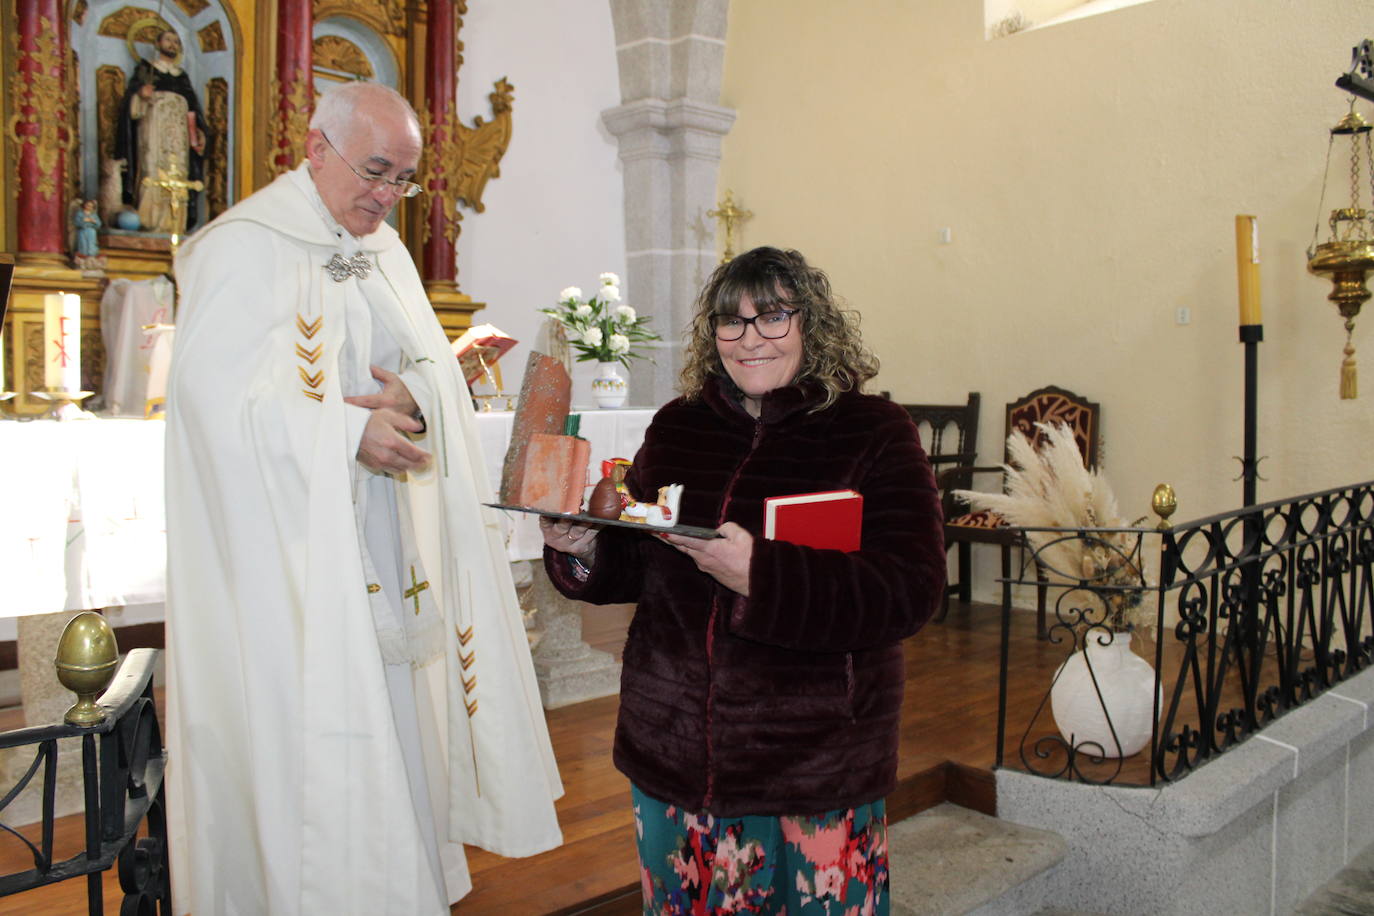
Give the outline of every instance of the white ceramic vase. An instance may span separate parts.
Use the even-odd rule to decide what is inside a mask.
[[[619,408],[625,405],[628,394],[628,381],[621,373],[621,363],[614,361],[598,362],[597,371],[591,382],[593,397],[598,407],[605,408]]]
[[[1116,633],[1110,644],[1100,644],[1108,635],[1094,630],[1086,638],[1086,650],[1077,650],[1060,667],[1051,691],[1051,710],[1060,734],[1070,745],[1095,756],[1097,748],[1083,748],[1088,742],[1100,746],[1104,756],[1110,758],[1129,757],[1148,745],[1151,737],[1155,694],[1155,673],[1150,664],[1130,650],[1130,633]]]

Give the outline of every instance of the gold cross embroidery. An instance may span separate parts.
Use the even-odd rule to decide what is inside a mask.
[[[414,603],[414,612],[417,616],[420,612],[419,593],[430,588],[430,583],[426,580],[422,582],[416,582],[415,566],[411,565],[410,572],[413,587],[404,590],[404,597],[408,599],[413,599]]]

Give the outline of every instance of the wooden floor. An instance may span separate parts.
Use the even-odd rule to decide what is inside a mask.
[[[610,696],[547,712],[547,718],[566,793],[556,806],[566,842],[558,849],[527,859],[504,859],[474,848],[468,851],[475,889],[451,911],[458,916],[595,913],[600,914],[639,913],[638,881],[628,782],[611,764],[611,743],[618,699]],[[906,643],[907,675],[897,790],[888,799],[890,820],[896,821],[947,799],[992,814],[995,801],[991,769],[996,758],[999,633],[999,611],[991,605],[954,605],[946,622],[930,625]],[[1066,649],[1035,640],[1032,615],[1014,614],[1012,640],[1018,654],[1010,694],[1021,698],[1015,721],[1029,721]],[[84,881],[70,881],[0,900],[0,914],[55,916],[86,912]],[[605,608],[588,611],[584,635],[591,645],[619,654],[629,609]],[[74,816],[59,821],[58,858],[72,854],[81,847],[82,821]],[[0,874],[29,867],[13,838],[0,841]],[[119,913],[117,882],[113,874],[106,876],[106,913]],[[1019,733],[1008,740],[1019,744]]]

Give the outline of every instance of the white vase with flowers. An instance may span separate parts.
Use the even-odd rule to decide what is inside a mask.
[[[620,279],[615,273],[600,273],[595,294],[585,299],[580,287],[568,287],[560,292],[557,306],[539,310],[559,324],[578,361],[595,361],[600,365],[592,383],[593,397],[601,407],[622,407],[628,398],[628,381],[619,371],[621,366],[628,368],[630,360],[644,358],[642,353],[635,352],[635,345],[661,339],[648,326],[648,317],[637,314],[635,308],[621,302]]]

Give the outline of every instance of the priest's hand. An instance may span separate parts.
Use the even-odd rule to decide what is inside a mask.
[[[357,460],[375,473],[400,473],[422,469],[430,463],[431,454],[410,440],[404,433],[418,433],[424,430],[424,423],[393,408],[383,407],[372,410],[364,429],[357,453]]]
[[[754,537],[746,530],[734,522],[726,522],[716,530],[723,536],[719,538],[695,538],[672,534],[665,532],[659,535],[661,539],[691,558],[699,569],[711,576],[730,590],[747,597],[749,593],[749,568],[752,555]]]
[[[571,520],[540,516],[539,523],[545,544],[555,550],[575,556],[590,564],[596,555],[596,538],[600,531],[600,527],[578,523]]]
[[[353,405],[371,409],[390,408],[410,417],[418,418],[419,408],[404,382],[394,373],[375,365],[371,367],[371,376],[383,385],[381,390],[374,394],[345,397],[345,402]],[[420,427],[419,431],[423,431],[423,420]]]

